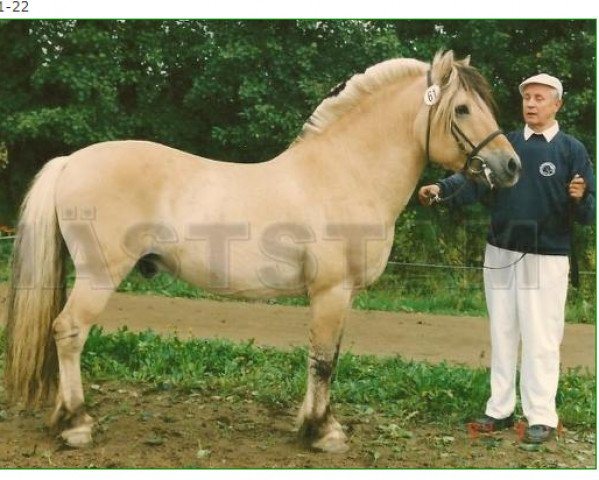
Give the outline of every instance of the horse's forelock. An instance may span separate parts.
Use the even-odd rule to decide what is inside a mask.
[[[459,80],[464,88],[475,92],[487,106],[496,117],[498,113],[498,108],[493,96],[491,88],[484,76],[474,68],[468,65],[458,64],[456,67]]]
[[[479,73],[476,69],[463,62],[455,61],[452,66],[452,70],[445,84],[442,88],[442,93],[436,115],[438,125],[442,126],[449,133],[454,114],[454,104],[457,93],[461,90],[465,90],[479,97],[482,102],[486,105],[494,116],[497,117],[498,111],[497,105],[493,97],[491,89],[485,77]]]

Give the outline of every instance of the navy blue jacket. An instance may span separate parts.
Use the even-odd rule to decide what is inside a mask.
[[[568,255],[571,247],[571,228],[573,220],[586,225],[595,221],[595,178],[592,166],[583,144],[571,136],[559,131],[549,143],[541,135],[534,135],[525,141],[523,129],[509,133],[507,137],[521,159],[522,169],[520,180],[513,187],[499,189],[491,193],[491,222],[487,238],[488,243],[498,247],[520,252],[556,255]],[[480,200],[490,191],[485,185],[466,178],[463,174],[457,173],[439,182],[442,198],[458,192],[448,203],[459,206]],[[585,196],[578,204],[570,200],[567,187],[576,173],[586,180]]]

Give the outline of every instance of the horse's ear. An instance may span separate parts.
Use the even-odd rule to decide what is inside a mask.
[[[438,85],[441,87],[445,85],[450,78],[454,65],[454,55],[452,49],[444,53],[440,51],[436,54],[431,67],[431,74],[433,83]]]

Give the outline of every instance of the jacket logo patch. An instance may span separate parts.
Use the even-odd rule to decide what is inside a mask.
[[[552,176],[555,174],[556,170],[556,166],[551,162],[545,162],[539,166],[539,171],[543,176],[547,177]]]

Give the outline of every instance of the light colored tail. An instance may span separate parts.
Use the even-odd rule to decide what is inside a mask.
[[[36,406],[53,395],[57,384],[58,368],[56,349],[52,333],[52,325],[65,303],[66,279],[64,262],[65,248],[58,224],[55,197],[57,180],[69,157],[59,157],[47,163],[36,177],[23,203],[13,252],[12,281],[7,301],[5,382],[8,399],[13,402],[23,402],[25,406]]]

